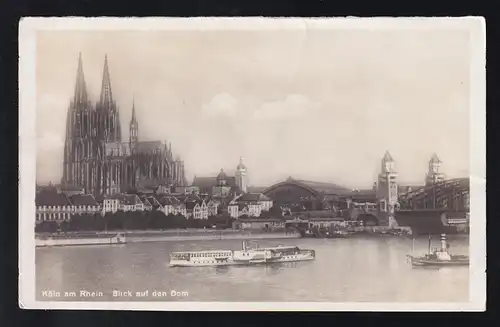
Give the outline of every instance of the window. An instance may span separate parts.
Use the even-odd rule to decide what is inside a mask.
[[[380,209],[381,211],[385,211],[387,210],[386,205],[386,201],[384,200],[383,199],[380,203]]]

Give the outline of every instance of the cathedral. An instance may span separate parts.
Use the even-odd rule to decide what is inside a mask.
[[[139,141],[139,125],[136,115],[135,104],[132,100],[132,115],[129,125],[129,141],[123,141],[119,110],[113,97],[107,57],[105,57],[101,91],[99,99],[96,103],[92,102],[87,91],[84,75],[81,54],[79,55],[75,92],[67,113],[65,142],[64,149],[62,185],[69,186],[76,186],[84,189],[85,193],[89,193],[99,197],[145,187],[165,186],[169,188],[181,187],[187,184],[184,171],[184,163],[177,155],[174,159],[171,145],[161,141]]]

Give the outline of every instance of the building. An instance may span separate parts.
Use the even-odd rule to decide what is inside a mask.
[[[440,170],[442,163],[438,156],[434,153],[429,161],[428,166],[428,172],[426,176],[425,186],[428,186],[433,185],[437,183],[443,182],[445,180],[445,176]]]
[[[201,177],[195,176],[192,184],[189,189],[195,193],[204,194],[217,197],[226,197],[230,195],[246,193],[247,189],[247,169],[243,162],[243,158],[240,158],[240,161],[236,169],[235,176],[229,176],[222,168],[216,177]]]
[[[145,206],[137,194],[114,194],[104,199],[103,204],[102,212],[104,214],[108,212],[114,213],[118,211],[125,211],[123,212],[132,211],[145,211]]]
[[[36,222],[38,223],[44,221],[58,221],[69,220],[74,214],[94,214],[100,212],[100,206],[92,195],[87,195],[77,194],[68,196],[55,187],[51,185],[50,186],[38,189],[35,196],[36,212]]]
[[[399,209],[397,177],[398,175],[395,166],[395,162],[391,154],[387,151],[381,161],[381,171],[378,176],[377,187],[376,191],[378,204],[379,220],[382,220],[384,225],[389,224],[389,225],[394,224],[394,212]]]
[[[240,157],[240,161],[236,169],[235,178],[236,184],[243,193],[247,193],[247,171],[246,167],[243,163],[243,159],[244,158]]]
[[[264,190],[263,194],[272,200],[274,205],[286,210],[293,212],[309,211],[314,210],[333,210],[341,204],[343,197],[349,196],[352,192],[352,190],[333,183],[321,182],[302,180],[297,180],[290,177],[287,180],[273,185]]]
[[[70,203],[73,205],[75,214],[94,214],[100,212],[100,207],[93,195],[89,194],[76,194],[68,197]]]
[[[66,122],[66,135],[64,149],[62,185],[66,187],[74,187],[83,188],[85,193],[97,196],[117,194],[146,185],[164,185],[168,187],[185,186],[184,163],[178,156],[174,159],[171,145],[161,141],[141,141],[139,124],[136,114],[135,102],[132,101],[132,112],[129,127],[130,136],[128,141],[122,140],[122,128],[120,122],[120,112],[113,97],[107,55],[105,58],[100,97],[95,104],[91,101],[85,82],[81,55],[79,56],[78,66],[74,96],[69,106]]]
[[[244,215],[251,217],[260,217],[262,212],[269,211],[273,205],[273,201],[268,197],[261,193],[247,193],[237,197],[232,201],[230,203],[228,207],[228,212],[231,217],[236,218],[240,217]]]
[[[181,215],[187,217],[187,209],[184,203],[182,202],[176,197],[172,195],[157,195],[153,197],[160,206],[159,209],[163,211],[165,215]]]

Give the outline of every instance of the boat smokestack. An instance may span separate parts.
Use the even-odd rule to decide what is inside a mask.
[[[245,240],[243,241],[242,242],[242,249],[243,251],[247,251],[247,244]]]
[[[431,252],[431,248],[432,238],[430,234],[429,233],[428,248],[428,253],[431,254],[432,250]]]
[[[441,248],[443,251],[447,249],[447,245],[446,234],[441,234]]]

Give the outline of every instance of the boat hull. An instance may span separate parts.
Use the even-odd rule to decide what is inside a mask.
[[[46,239],[42,239],[36,238],[35,243],[36,247],[47,247],[70,246],[75,246],[98,245],[113,245],[126,244],[127,242],[125,237],[98,237],[80,238],[76,237],[74,238],[64,238],[56,239],[52,238]]]
[[[439,267],[460,266],[468,266],[469,264],[469,260],[465,259],[461,260],[430,260],[422,258],[418,258],[410,256],[408,256],[408,260],[412,266],[419,267],[425,266],[432,267]]]

